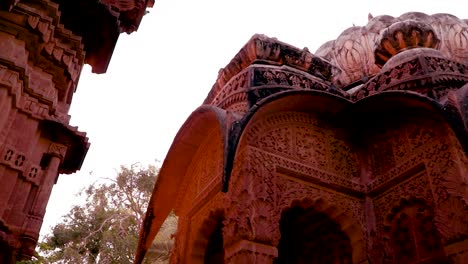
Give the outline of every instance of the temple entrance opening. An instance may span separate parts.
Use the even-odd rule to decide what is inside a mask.
[[[222,229],[223,225],[221,220],[219,218],[219,220],[212,224],[215,224],[215,228],[210,237],[209,236],[208,244],[205,251],[204,262],[206,264],[220,264],[224,263],[224,255],[223,240]]]
[[[278,247],[278,257],[274,263],[277,264],[293,263],[324,264],[352,264],[352,249],[349,237],[341,229],[340,225],[335,222],[325,213],[319,212],[312,207],[304,208],[300,206],[295,206],[284,211],[280,221],[280,226],[281,238]]]
[[[224,220],[224,216],[220,211],[211,213],[209,217],[203,222],[199,230],[198,237],[195,242],[192,254],[191,263],[216,264],[224,264],[224,248],[223,246],[224,242],[222,230],[224,226],[223,222]]]

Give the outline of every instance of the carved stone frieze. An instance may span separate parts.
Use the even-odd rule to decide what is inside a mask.
[[[263,35],[254,35],[225,68],[221,69],[217,79],[206,99],[204,103],[211,104],[215,104],[228,96],[234,88],[235,91],[239,85],[256,86],[252,82],[259,81],[264,84],[287,85],[291,87],[298,87],[311,88],[316,85],[319,87],[329,82],[331,77],[332,66],[325,60],[310,53],[307,48],[301,50],[273,38],[269,38]],[[249,78],[239,77],[247,72],[248,72]],[[272,75],[276,76],[268,80],[268,77]],[[252,67],[258,68],[254,73]]]
[[[218,92],[211,103],[222,108],[241,113],[245,113],[249,108],[259,100],[275,93],[291,89],[310,89],[324,91],[330,91],[330,83],[308,73],[297,70],[291,67],[285,66],[277,67],[279,66],[258,65],[254,64],[244,69],[228,81]],[[337,90],[333,92],[345,96],[346,94]]]

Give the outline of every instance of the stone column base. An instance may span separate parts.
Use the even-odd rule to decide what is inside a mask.
[[[242,240],[238,242],[225,249],[225,261],[227,264],[232,263],[232,264],[239,263],[254,263],[269,264],[273,263],[273,260],[278,256],[278,252],[277,248],[272,246],[258,243],[246,240]]]

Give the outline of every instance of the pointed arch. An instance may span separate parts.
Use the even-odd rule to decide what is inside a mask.
[[[141,263],[145,254],[170,211],[175,208],[177,199],[180,194],[180,187],[186,181],[188,181],[186,172],[190,165],[194,156],[202,143],[208,137],[216,135],[221,143],[220,148],[224,149],[225,145],[224,140],[226,137],[227,118],[226,111],[217,107],[208,105],[202,105],[191,114],[185,122],[175,137],[161,168],[148,207],[140,234],[140,238],[135,259],[135,263]]]
[[[314,199],[307,198],[292,200],[287,207],[283,208],[281,216],[280,225],[281,238],[278,247],[279,255],[276,263],[303,263],[300,261],[316,261],[310,263],[360,263],[363,258],[363,251],[366,247],[366,242],[360,225],[350,213],[322,198]],[[321,252],[313,252],[318,249]]]

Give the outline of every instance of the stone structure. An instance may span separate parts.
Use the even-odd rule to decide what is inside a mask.
[[[179,131],[161,169],[141,232],[135,263],[139,263],[168,213],[173,209],[180,218],[171,263],[399,263],[468,263],[468,22],[447,14],[428,15],[420,13],[408,13],[396,18],[388,16],[370,17],[367,26],[347,29],[335,40],[325,44],[314,54],[261,35],[254,36],[219,74],[218,78],[203,105],[196,109]]]
[[[129,33],[136,30],[147,7],[153,4],[152,0],[81,0],[77,1],[63,0],[1,0],[0,5],[0,201],[0,263],[13,263],[17,260],[30,258],[34,251],[52,187],[60,173],[67,174],[75,172],[80,168],[89,146],[87,136],[70,125],[68,112],[78,81],[83,64],[88,62],[96,73],[105,72],[120,32]]]

